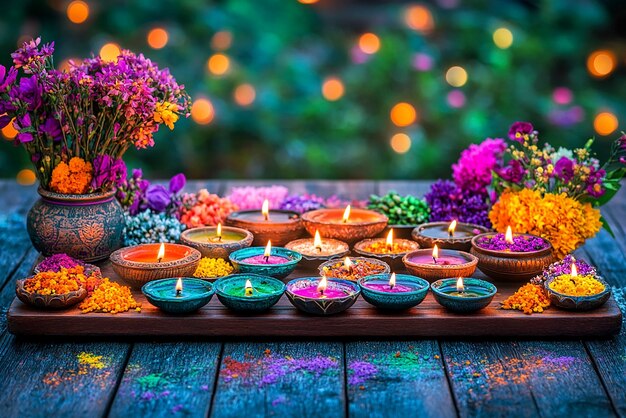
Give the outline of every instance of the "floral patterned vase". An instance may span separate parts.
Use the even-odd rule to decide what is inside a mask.
[[[123,210],[115,198],[115,191],[81,195],[65,195],[47,191],[39,188],[38,192],[41,197],[30,210],[27,217],[27,229],[31,240],[35,248],[45,256],[60,253],[64,253],[87,262],[92,262],[108,258],[112,252],[121,247],[122,243],[124,223]]]

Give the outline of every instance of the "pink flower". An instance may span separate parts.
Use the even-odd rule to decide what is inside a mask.
[[[485,193],[492,180],[491,172],[499,167],[501,157],[506,148],[505,142],[500,138],[495,139],[487,138],[480,145],[473,144],[467,149],[462,152],[460,158],[457,163],[452,165],[453,174],[453,178],[457,186],[465,191]]]
[[[517,121],[510,128],[508,133],[509,139],[522,143],[523,143],[534,130],[533,124],[526,122],[521,122]]]

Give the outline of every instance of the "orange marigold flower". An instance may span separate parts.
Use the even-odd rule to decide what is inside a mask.
[[[124,286],[114,282],[111,282],[108,278],[104,278],[100,284],[89,297],[82,302],[79,307],[83,313],[96,312],[106,312],[114,314],[134,309],[139,312],[142,305],[135,301],[128,286]]]
[[[532,284],[529,283],[524,285],[512,295],[502,302],[502,309],[509,310],[519,310],[525,313],[525,314],[540,313],[546,308],[550,306],[550,302],[542,285]]]
[[[69,164],[62,161],[53,169],[50,184],[51,190],[62,194],[83,194],[87,192],[93,176],[93,169],[91,163],[85,162],[82,158],[74,157],[69,162]]]

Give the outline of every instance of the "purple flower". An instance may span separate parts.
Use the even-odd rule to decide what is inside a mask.
[[[142,169],[133,169],[132,172],[132,176],[134,179],[138,179],[143,177]]]
[[[93,162],[93,168],[94,172],[91,185],[93,189],[109,188],[112,185],[117,185],[126,178],[126,166],[122,159],[113,160],[113,158],[108,155],[97,155]]]
[[[61,127],[58,121],[52,116],[48,116],[44,123],[38,127],[41,132],[48,135],[55,141],[60,141],[63,137]]]
[[[279,208],[282,210],[288,210],[297,212],[301,214],[312,210],[319,209],[324,207],[324,199],[320,197],[313,195],[305,194],[303,195],[295,195],[287,197],[281,204]]]
[[[490,208],[490,200],[487,193],[483,194],[469,191],[464,191],[457,187],[452,181],[446,180],[439,180],[432,184],[429,192],[424,196],[431,210],[430,221],[450,221],[455,219],[461,222],[472,223],[488,227],[492,227],[488,216]]]
[[[477,241],[477,245],[486,249],[500,251],[523,252],[531,252],[541,250],[546,248],[550,245],[545,240],[539,237],[528,237],[520,235],[513,236],[513,243],[507,243],[505,239],[505,234],[499,233],[498,234],[480,237]]]
[[[522,165],[518,160],[511,160],[506,167],[497,169],[495,170],[498,175],[504,180],[508,182],[519,184],[522,180],[525,174],[525,170]]]
[[[63,268],[69,269],[78,265],[84,266],[83,262],[75,259],[63,253],[60,253],[46,258],[38,264],[37,269],[41,272],[59,272]]]
[[[173,194],[175,194],[181,191],[184,187],[186,183],[186,178],[184,174],[183,173],[179,173],[171,178],[169,184],[169,191]]]
[[[568,183],[574,176],[574,162],[570,159],[566,157],[561,157],[557,162],[554,167],[554,172],[563,182]]]
[[[38,76],[34,75],[30,77],[24,77],[20,78],[18,87],[17,88],[17,97],[22,101],[26,103],[29,111],[33,111],[37,109],[41,106],[42,102],[42,88],[38,81],[37,77]]]
[[[21,143],[25,143],[30,142],[34,139],[31,132],[21,132],[25,129],[31,128],[31,121],[29,113],[27,113],[22,116],[17,117],[13,123],[14,127],[18,132],[16,139]]]
[[[518,122],[513,123],[509,130],[508,135],[511,140],[523,143],[534,130],[533,125],[527,122]]]
[[[170,203],[170,194],[166,188],[162,185],[150,185],[146,191],[145,197],[148,203],[148,207],[158,212],[164,212],[167,208]]]
[[[9,67],[8,73],[5,66],[0,65],[0,91],[6,91],[7,87],[14,83],[17,76],[17,69],[13,67]]]
[[[12,118],[10,115],[5,114],[5,115],[0,116],[0,129],[4,128],[6,126],[11,122]]]
[[[619,147],[622,149],[626,149],[626,134],[624,134],[618,139],[619,145]]]
[[[472,144],[465,150],[461,154],[461,156],[457,163],[452,165],[453,174],[453,178],[457,186],[464,190],[468,190],[482,193],[486,193],[486,188],[490,185],[492,178],[491,172],[500,165],[500,160],[506,148],[505,142],[501,139],[495,139],[487,138],[480,144]]]
[[[39,49],[41,38],[38,37],[37,39],[28,41],[23,43],[22,47],[17,50],[13,53],[11,55],[16,68],[20,68],[23,67],[26,73],[31,73],[34,69],[41,68],[44,64],[45,59],[53,54],[54,50],[54,42],[44,45]]]

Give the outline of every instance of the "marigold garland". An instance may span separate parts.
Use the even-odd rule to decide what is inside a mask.
[[[516,233],[528,233],[540,236],[550,241],[554,248],[556,255],[560,260],[584,243],[586,239],[593,237],[601,229],[600,211],[592,207],[590,203],[582,203],[564,194],[555,194],[547,193],[542,197],[541,192],[528,189],[523,189],[516,192],[509,190],[503,192],[498,201],[493,207],[489,215],[494,228],[499,232],[504,232],[509,224]]]
[[[74,157],[69,162],[69,164],[62,161],[53,169],[50,184],[51,190],[62,194],[83,194],[87,192],[93,176],[93,168],[91,163],[85,162],[82,158]]]

